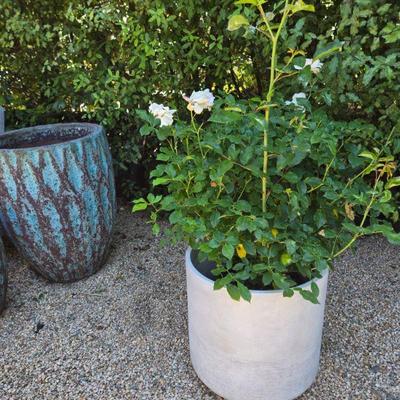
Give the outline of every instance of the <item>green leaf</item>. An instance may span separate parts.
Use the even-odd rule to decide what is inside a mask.
[[[371,234],[377,233],[379,234],[383,234],[390,243],[396,245],[400,245],[400,233],[396,233],[393,228],[392,226],[380,224],[375,224],[368,228],[368,232]]]
[[[389,179],[384,188],[388,190],[394,187],[400,186],[400,176],[398,177],[396,177]]]
[[[224,287],[232,282],[233,278],[234,277],[230,274],[220,279],[217,279],[214,283],[214,290],[218,290]]]
[[[363,82],[364,86],[368,86],[373,79],[377,74],[379,69],[378,67],[371,67],[373,68],[369,68],[364,75],[363,80]]]
[[[314,282],[312,282],[311,285],[311,292],[312,292],[314,296],[318,298],[319,294],[319,289],[318,285]]]
[[[149,193],[147,197],[148,202],[152,204],[156,204],[160,202],[162,200],[162,196],[160,195],[155,196],[151,193]]]
[[[148,206],[148,204],[143,198],[143,202],[138,202],[133,206],[132,211],[132,212],[136,212],[146,210]]]
[[[251,212],[251,207],[250,203],[244,200],[239,200],[235,205],[237,209],[237,210],[245,212]]]
[[[272,282],[273,280],[272,273],[268,271],[263,274],[262,281],[265,287],[269,286]]]
[[[230,260],[233,258],[235,249],[233,245],[229,243],[225,243],[222,249],[222,253],[224,256],[225,257]]]
[[[242,119],[242,115],[236,112],[230,111],[221,110],[217,110],[210,116],[209,121],[212,122],[220,124],[231,124],[236,122]]]
[[[304,11],[311,12],[315,12],[315,8],[314,5],[304,3],[304,1],[302,0],[297,0],[295,3],[290,6],[289,5],[289,10],[292,15],[299,12]]]
[[[400,40],[400,28],[393,28],[393,30],[389,33],[385,35],[383,35],[384,40],[385,38],[385,43],[388,44],[394,43]]]
[[[263,272],[267,270],[268,270],[268,266],[266,264],[262,264],[260,263],[261,264],[256,264],[252,266],[252,270],[257,273],[259,272]]]
[[[225,175],[229,170],[233,168],[233,162],[229,160],[224,160],[220,162],[218,167],[217,172],[218,177],[221,177]]]
[[[313,218],[314,221],[317,227],[317,229],[319,229],[324,226],[327,222],[327,220],[322,210],[317,210],[314,215]]]
[[[293,296],[294,293],[293,289],[288,288],[290,289],[285,289],[283,292],[283,296],[285,297],[289,297],[289,298]]]
[[[289,255],[293,255],[296,252],[297,246],[296,242],[293,240],[289,239],[285,241],[286,248]]]
[[[267,1],[265,0],[238,0],[233,4],[238,5],[248,4],[256,6],[264,4]]]
[[[142,137],[143,136],[147,136],[152,133],[154,129],[152,129],[154,128],[148,125],[143,125],[140,129],[139,131]]]
[[[247,165],[250,160],[252,159],[253,155],[253,150],[252,146],[247,146],[240,155],[240,161],[243,165]]]
[[[152,232],[155,236],[159,235],[160,231],[160,227],[159,224],[153,224],[152,228]]]
[[[340,52],[342,49],[345,42],[337,40],[321,48],[316,51],[313,57],[314,60],[321,60],[327,57],[332,55],[333,53]]]
[[[236,226],[238,231],[245,231],[247,230],[251,232],[254,232],[257,228],[256,224],[254,220],[246,216],[242,216],[238,218],[236,222]]]
[[[222,273],[226,271],[225,268],[221,267],[219,267],[212,269],[211,272],[214,276],[218,276],[222,274]]]
[[[149,124],[153,124],[155,121],[155,119],[151,114],[144,110],[138,109],[140,110],[136,110],[136,115],[137,113],[138,117],[144,121],[148,122]]]
[[[250,275],[248,271],[244,270],[241,271],[235,274],[235,279],[237,279],[243,281],[249,279]]]
[[[392,198],[392,194],[389,190],[385,190],[383,193],[383,194],[379,201],[381,202],[379,203],[385,203],[389,202]]]
[[[321,272],[329,268],[329,265],[327,261],[323,259],[320,259],[315,262],[318,271]]]
[[[234,31],[244,26],[248,26],[249,24],[249,22],[247,18],[242,15],[238,14],[239,15],[234,15],[229,18],[228,26],[228,30],[230,31]]]
[[[369,151],[364,151],[359,154],[360,157],[367,158],[372,160],[376,160],[377,156],[377,155]]]
[[[299,291],[301,295],[305,300],[309,301],[314,304],[319,304],[319,302],[317,296],[316,297],[315,292],[309,291],[302,289],[299,290]]]
[[[240,292],[241,297],[246,301],[250,302],[251,298],[251,294],[249,290],[246,286],[239,282],[237,282],[238,288]]]
[[[273,273],[272,276],[274,284],[280,289],[286,290],[287,289],[290,287],[290,284],[289,284],[284,276],[278,273]]]
[[[220,213],[217,211],[215,211],[211,214],[210,219],[210,223],[213,228],[214,228],[218,225],[220,217]]]
[[[230,284],[226,286],[228,293],[233,300],[238,301],[240,300],[240,296],[241,296],[239,288],[235,285]]]
[[[377,12],[379,15],[383,15],[387,13],[389,10],[391,6],[392,5],[388,3],[383,5],[379,8],[378,8]]]
[[[153,186],[163,185],[169,182],[171,180],[168,178],[157,178],[152,181]]]

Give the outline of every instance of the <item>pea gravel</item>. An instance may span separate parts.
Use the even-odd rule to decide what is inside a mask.
[[[160,248],[158,239],[153,238],[143,216],[131,215],[127,208],[121,208],[112,250],[108,262],[100,272],[85,280],[71,284],[50,284],[28,269],[26,264],[12,248],[8,249],[10,264],[9,277],[8,308],[0,319],[0,400],[46,399],[63,400],[175,399],[180,400],[218,400],[197,378],[191,367],[188,352],[183,246]],[[348,253],[342,257],[330,279],[320,373],[316,382],[300,400],[400,400],[400,337],[399,274],[400,250],[378,237],[370,237],[360,241],[355,254]]]

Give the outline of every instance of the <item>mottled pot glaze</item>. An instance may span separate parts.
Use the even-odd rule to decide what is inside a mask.
[[[0,219],[7,234],[19,251],[28,261],[34,270],[50,281],[57,282],[69,282],[81,279],[94,273],[100,268],[106,257],[110,242],[116,211],[115,188],[111,156],[105,133],[100,125],[79,123],[40,126],[7,132],[0,136]]]
[[[0,238],[0,315],[1,315],[5,307],[6,303],[7,281],[7,266],[4,248],[2,240]]]
[[[231,299],[225,290],[213,290],[214,281],[207,277],[214,266],[209,263],[199,263],[189,248],[186,253],[186,265],[190,353],[193,366],[200,379],[212,390],[226,400],[292,400],[301,395],[313,382],[318,372],[328,276],[328,269],[324,272],[322,278],[314,280],[320,289],[319,304],[313,304],[303,299],[300,294],[295,293],[292,298],[283,297],[282,291],[278,290],[252,291],[251,303],[243,301],[237,302]],[[310,281],[300,286],[307,290],[312,285]]]

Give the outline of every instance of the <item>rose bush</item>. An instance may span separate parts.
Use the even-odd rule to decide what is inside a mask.
[[[297,289],[306,300],[318,302],[318,288],[314,283],[308,292],[297,285],[316,277],[361,236],[382,232],[392,243],[400,243],[400,235],[394,233],[391,224],[380,222],[380,215],[388,216],[395,211],[391,190],[400,184],[400,177],[396,176],[397,165],[389,152],[394,130],[379,147],[367,149],[359,142],[351,140],[352,132],[356,136],[360,125],[333,121],[322,109],[313,109],[310,100],[317,95],[312,79],[323,74],[322,59],[333,53],[335,46],[308,59],[302,50],[289,49],[285,59],[279,59],[281,38],[287,35],[287,19],[300,13],[313,11],[313,7],[300,0],[286,0],[267,12],[263,0],[241,0],[236,3],[252,8],[250,13],[234,13],[227,28],[232,31],[243,28],[252,34],[256,31],[267,39],[270,61],[268,91],[265,97],[239,101],[231,95],[219,97],[216,101],[209,90],[195,92],[188,98],[184,96],[191,114],[191,122],[177,121],[161,128],[162,116],[138,111],[144,123],[141,135],[155,135],[162,144],[157,156],[160,163],[152,173],[154,187],[164,186],[168,193],[135,200],[133,210],[138,211],[150,208],[154,234],[159,234],[158,215],[163,212],[169,212],[170,232],[175,240],[184,240],[204,258],[215,262],[215,290],[225,286],[232,298],[250,300],[250,289],[283,289],[284,296],[292,296]],[[301,87],[305,91],[293,94],[292,100],[287,100],[287,79],[296,80],[290,87]],[[254,10],[260,15],[253,26],[245,15],[254,15]]]

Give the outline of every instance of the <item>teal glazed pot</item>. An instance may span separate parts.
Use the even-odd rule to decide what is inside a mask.
[[[86,277],[96,272],[104,262],[110,245],[116,210],[116,196],[111,156],[105,132],[100,125],[82,123],[72,123],[32,127],[8,132],[0,136],[0,219],[6,233],[19,251],[26,259],[34,270],[51,282],[72,282]]]
[[[1,315],[5,307],[6,303],[7,281],[7,266],[4,248],[1,238],[0,239],[0,315]]]

